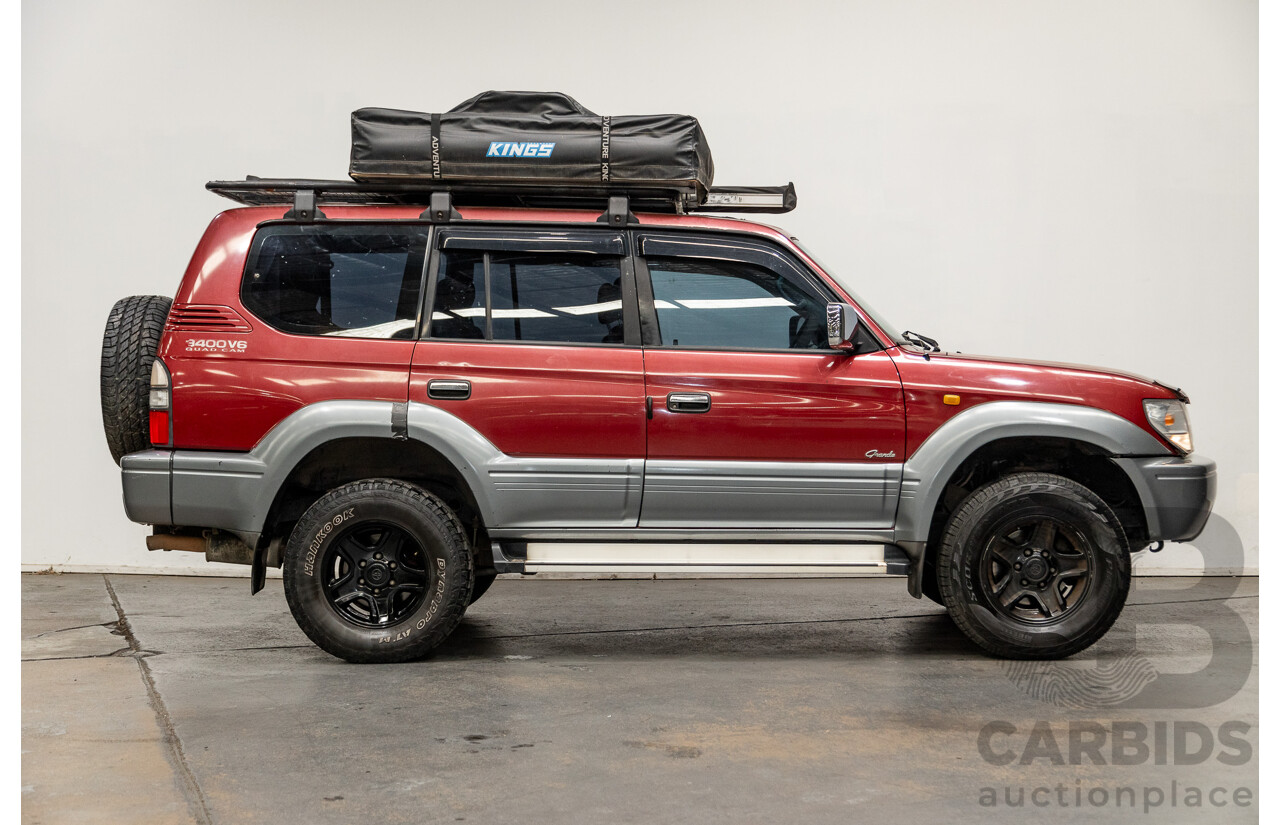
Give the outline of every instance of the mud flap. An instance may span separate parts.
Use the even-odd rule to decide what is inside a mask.
[[[911,542],[902,541],[894,543],[911,559],[907,577],[908,591],[911,596],[917,599],[922,598],[922,586],[924,570],[926,542]]]
[[[265,584],[266,560],[267,547],[264,542],[260,542],[254,552],[251,567],[251,596],[264,589]]]

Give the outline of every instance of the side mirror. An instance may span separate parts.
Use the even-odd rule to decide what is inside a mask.
[[[827,336],[829,346],[834,349],[847,350],[852,348],[852,340],[856,333],[859,321],[856,311],[851,305],[842,303],[828,303],[827,308]]]

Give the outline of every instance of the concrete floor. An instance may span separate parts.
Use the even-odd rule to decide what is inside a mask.
[[[1165,821],[1257,821],[1257,580],[1212,578],[1188,590],[1189,581],[1137,579],[1127,609],[1109,636],[1057,675],[1105,666],[1121,687],[1157,672],[1170,689],[1153,693],[1157,707],[1064,707],[1027,686],[1027,670],[980,655],[953,627],[940,607],[908,598],[901,579],[586,581],[499,580],[432,660],[400,666],[350,666],[314,648],[295,626],[277,580],[252,599],[245,580],[81,574],[23,576],[23,819],[31,823],[117,822],[846,823],[902,812],[925,821],[1138,819],[1158,788],[1163,802],[1150,812]],[[1114,721],[1140,723],[1150,754],[1123,766],[1104,748],[1105,766],[1067,757],[1070,724],[1098,723],[1111,732]],[[1242,749],[1212,743],[1209,755],[1179,760],[1153,747],[1178,722],[1218,733],[1231,720],[1247,725],[1244,765],[1223,764]],[[980,731],[992,721],[1008,721],[1019,732],[993,738],[994,751],[1022,754],[1038,721],[1062,750],[1064,765],[1033,741],[1031,764],[991,765],[979,752]],[[1251,805],[1211,806],[1213,787],[1250,790]],[[1120,787],[1135,787],[1136,807],[1113,802]],[[1025,807],[1011,809],[1002,795],[1022,788]],[[1106,788],[1108,803],[1091,808],[1087,793]],[[1187,807],[1188,785],[1202,791],[1201,807]],[[985,787],[997,796],[995,810],[982,804]],[[1168,805],[1175,780],[1179,807]]]

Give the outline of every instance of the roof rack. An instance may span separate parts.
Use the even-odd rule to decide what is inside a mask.
[[[240,181],[210,181],[205,188],[238,203],[252,206],[291,205],[290,218],[324,219],[319,204],[395,204],[433,207],[423,212],[423,219],[448,220],[447,214],[436,217],[436,205],[509,206],[604,209],[618,206],[609,202],[613,198],[625,198],[633,211],[688,213],[786,213],[796,208],[796,195],[793,183],[776,187],[711,187],[702,199],[696,185],[657,184],[553,185],[530,183],[373,183],[345,180],[247,178]]]

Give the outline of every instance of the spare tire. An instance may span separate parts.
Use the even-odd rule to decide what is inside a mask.
[[[103,336],[100,378],[101,405],[104,430],[113,459],[118,465],[123,455],[150,447],[148,420],[150,375],[171,303],[171,298],[159,296],[131,296],[119,300],[110,311]]]

